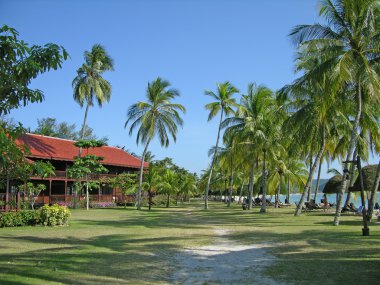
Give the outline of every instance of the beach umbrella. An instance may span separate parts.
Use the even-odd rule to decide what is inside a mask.
[[[329,179],[327,183],[325,185],[323,191],[323,193],[328,194],[335,194],[339,192],[341,186],[342,180],[342,176],[339,174],[338,174]]]
[[[371,191],[375,180],[377,168],[379,166],[376,164],[372,165],[369,165],[362,168],[363,181],[364,187],[364,191]],[[349,191],[353,192],[357,192],[360,191],[360,184],[359,177],[358,177],[355,182],[353,186],[349,188]]]

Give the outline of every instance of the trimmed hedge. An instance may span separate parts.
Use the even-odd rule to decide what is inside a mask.
[[[23,210],[16,212],[8,212],[0,214],[0,227],[14,227],[21,226],[34,225],[41,224],[47,226],[63,225],[67,224],[68,220],[70,216],[70,211],[65,207],[56,205],[50,206],[46,206],[41,207],[38,211],[28,210]]]

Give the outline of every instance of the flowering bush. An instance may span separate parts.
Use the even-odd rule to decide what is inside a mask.
[[[57,204],[52,205],[54,206],[50,206],[46,205],[40,208],[40,221],[43,225],[48,226],[63,225],[67,224],[68,220],[71,215],[71,214],[68,208],[64,206],[60,206]]]
[[[104,208],[115,207],[117,206],[116,203],[112,202],[91,202],[90,205],[91,208]]]
[[[73,202],[57,201],[56,204],[60,206],[63,206],[69,208],[73,208]]]

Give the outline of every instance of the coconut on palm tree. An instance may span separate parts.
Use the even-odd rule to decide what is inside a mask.
[[[212,97],[215,101],[205,105],[205,108],[210,111],[208,118],[208,121],[212,120],[220,111],[219,125],[216,142],[213,156],[205,192],[205,209],[208,209],[208,197],[211,179],[214,166],[217,155],[221,129],[224,115],[225,117],[233,113],[234,111],[233,107],[237,106],[235,98],[232,96],[240,91],[229,82],[227,80],[226,82],[217,84],[217,94],[212,91],[208,90],[205,91],[205,95]]]
[[[178,130],[178,126],[183,126],[183,121],[180,115],[180,112],[185,113],[185,108],[183,105],[171,102],[174,98],[180,95],[179,91],[170,87],[170,83],[169,82],[158,77],[156,80],[148,84],[146,92],[146,101],[141,101],[130,106],[127,113],[127,120],[125,124],[125,128],[130,124],[129,135],[132,135],[133,131],[137,129],[136,143],[144,145],[144,149],[141,158],[141,162],[139,178],[139,185],[136,197],[136,203],[137,209],[141,209],[141,196],[143,172],[145,158],[149,145],[155,137],[158,137],[161,146],[168,147],[170,142],[170,135],[175,143],[176,141],[176,135]]]

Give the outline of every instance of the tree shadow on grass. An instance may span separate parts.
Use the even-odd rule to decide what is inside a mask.
[[[143,283],[155,284],[167,278],[166,273],[169,267],[170,257],[178,250],[173,241],[185,243],[188,238],[181,237],[139,238],[132,239],[125,235],[102,235],[87,240],[73,237],[61,238],[42,238],[31,236],[27,236],[10,238],[16,243],[33,243],[42,245],[47,249],[32,250],[17,254],[1,254],[0,259],[0,273],[2,284],[8,284],[8,280],[15,284],[29,284],[23,280],[37,279],[41,282],[57,282],[61,284],[121,284],[126,283],[130,284]]]

